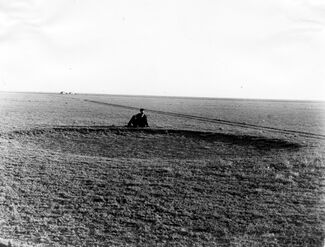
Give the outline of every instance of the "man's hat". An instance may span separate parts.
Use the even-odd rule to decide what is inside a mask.
[[[140,108],[140,111],[144,111],[144,109],[142,108]]]

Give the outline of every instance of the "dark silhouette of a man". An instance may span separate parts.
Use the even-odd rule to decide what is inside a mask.
[[[147,116],[144,113],[144,109],[141,108],[139,113],[135,115],[133,115],[127,126],[130,127],[149,127],[147,120]]]

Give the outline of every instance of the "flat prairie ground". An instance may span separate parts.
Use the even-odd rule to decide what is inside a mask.
[[[0,93],[0,244],[16,246],[273,246],[323,246],[325,234],[324,187],[325,140],[303,137],[296,134],[283,134],[261,130],[251,130],[238,127],[161,115],[148,111],[150,129],[130,129],[123,127],[135,111],[123,108],[86,102],[85,99],[162,111],[174,112],[280,128],[324,134],[324,102],[292,102],[268,101],[115,96],[105,95],[79,95]]]

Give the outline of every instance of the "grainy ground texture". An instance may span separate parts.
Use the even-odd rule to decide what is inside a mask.
[[[0,242],[0,246],[214,246],[323,246],[325,234],[324,185],[325,141],[296,135],[246,129],[148,113],[151,129],[129,129],[121,126],[125,125],[134,111],[116,107],[85,102],[84,98],[109,103],[143,107],[151,109],[220,118],[232,121],[251,123],[323,134],[324,104],[315,102],[273,102],[162,98],[91,95],[4,94],[0,96]]]

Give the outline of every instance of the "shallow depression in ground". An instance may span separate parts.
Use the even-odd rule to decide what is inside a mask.
[[[13,133],[13,137],[26,145],[31,144],[36,145],[43,149],[74,154],[104,157],[155,158],[190,159],[199,159],[201,158],[210,159],[222,156],[232,156],[241,153],[246,153],[257,154],[276,149],[284,150],[297,149],[301,146],[297,143],[292,143],[285,140],[250,136],[239,136],[227,134],[183,130],[151,129],[136,129],[107,127],[95,128],[75,127],[73,128],[63,128],[43,129],[18,132]]]

